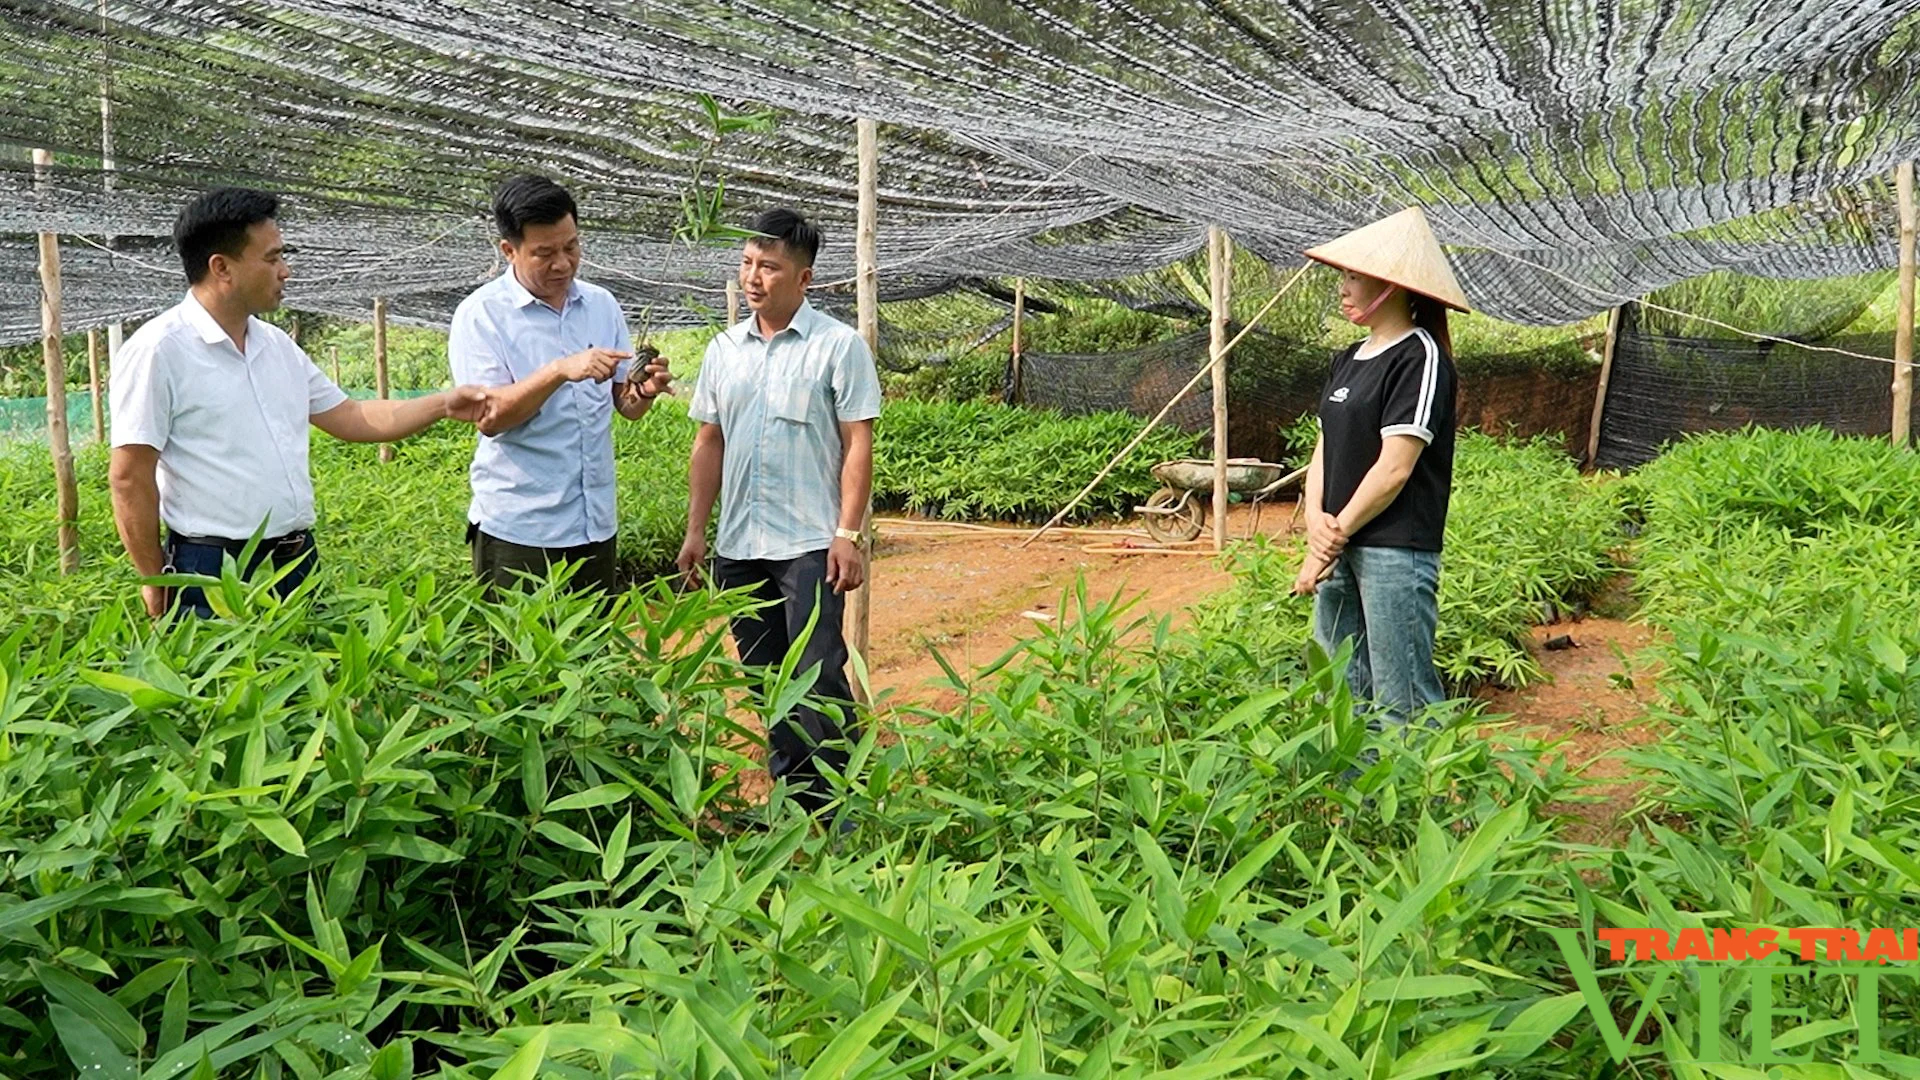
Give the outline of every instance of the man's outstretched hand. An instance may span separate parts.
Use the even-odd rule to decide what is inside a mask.
[[[464,385],[447,392],[444,404],[445,416],[450,419],[477,425],[484,419],[492,404],[493,397],[486,388],[473,385]]]

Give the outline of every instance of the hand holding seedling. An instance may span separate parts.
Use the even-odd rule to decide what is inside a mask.
[[[672,394],[672,378],[667,361],[651,345],[640,345],[636,351],[642,366],[638,376],[630,377],[623,390],[621,403],[624,408],[633,408],[662,394]]]
[[[1304,560],[1300,571],[1291,590],[1294,596],[1309,596],[1315,594],[1319,585],[1328,579],[1332,574],[1335,564],[1333,560],[1323,560],[1310,551]]]

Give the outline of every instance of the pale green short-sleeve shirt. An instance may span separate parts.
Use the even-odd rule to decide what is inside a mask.
[[[707,349],[689,410],[695,420],[720,426],[725,444],[715,554],[735,560],[786,560],[829,547],[839,522],[841,472],[844,454],[839,424],[876,418],[880,411],[881,389],[874,357],[854,329],[803,302],[789,326],[768,339],[760,335],[754,315],[716,336]]]

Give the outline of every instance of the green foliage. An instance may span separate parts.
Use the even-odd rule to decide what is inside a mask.
[[[1888,525],[1911,523],[1920,509],[1920,492],[1911,485],[1920,474],[1920,461],[1885,440],[1844,437],[1817,426],[1791,431],[1763,429],[1696,435],[1671,448],[1632,479],[1650,526],[1707,541],[1757,525],[1781,529],[1796,537],[1812,536],[1848,522]]]
[[[1321,433],[1319,418],[1316,412],[1310,410],[1302,413],[1282,430],[1282,444],[1286,452],[1284,463],[1290,470],[1309,467]]]
[[[1658,778],[1631,838],[1614,849],[1567,846],[1557,816],[1579,791],[1558,757],[1456,705],[1442,728],[1412,740],[1369,734],[1331,660],[1307,645],[1307,602],[1286,597],[1295,553],[1272,547],[1242,557],[1239,586],[1178,630],[1077,590],[1062,597],[1061,618],[978,673],[949,670],[950,696],[897,739],[862,741],[842,794],[853,833],[819,829],[783,803],[742,808],[735,786],[753,730],[810,690],[810,675],[738,667],[722,636],[746,599],[654,584],[603,608],[554,589],[482,603],[435,521],[463,509],[466,435],[446,427],[378,469],[370,448],[315,444],[330,535],[366,533],[368,546],[286,604],[231,574],[209,585],[238,619],[153,627],[126,588],[82,575],[63,619],[28,615],[0,641],[0,1071],[18,1077],[935,1076],[1698,1076],[1684,1060],[1701,1032],[1699,979],[1673,979],[1661,993],[1659,1032],[1615,1072],[1545,927],[1903,926],[1920,871],[1911,777],[1920,688],[1911,531],[1920,465],[1875,443],[1806,432],[1712,436],[1688,443],[1628,481],[1584,481],[1547,445],[1462,438],[1443,582],[1442,661],[1456,680],[1498,677],[1538,600],[1571,603],[1601,579],[1623,502],[1644,525],[1634,552],[1649,611],[1669,632],[1654,712],[1673,733],[1632,760]],[[905,444],[940,441],[961,458],[1018,436],[991,407],[913,405],[894,408]],[[622,496],[684,469],[686,423],[622,425]],[[1808,1008],[1818,1062],[1856,1052],[1856,998],[1813,983],[1780,988],[1781,1004]],[[1879,1044],[1904,1055],[1920,1048],[1909,990],[1884,979]],[[40,454],[0,461],[0,500],[14,522],[44,491]],[[7,589],[52,575],[43,541],[6,539]],[[1745,1046],[1747,975],[1726,968],[1726,1042]],[[1601,975],[1623,1025],[1647,982],[1639,966]],[[82,454],[98,500],[103,454]]]
[[[553,591],[482,605],[472,589],[424,578],[282,605],[229,579],[245,622],[191,624],[157,635],[125,604],[48,638],[15,634],[0,645],[0,928],[0,1018],[12,1035],[0,1057],[10,1074],[412,1076],[433,1061],[449,1076],[684,1076],[1065,1074],[1082,1069],[1261,1077],[1289,1067],[1402,1076],[1447,1061],[1516,1070],[1542,1052],[1577,1062],[1592,1051],[1527,924],[1572,916],[1553,862],[1547,803],[1568,793],[1566,774],[1528,750],[1500,751],[1457,724],[1418,747],[1371,741],[1328,664],[1294,687],[1212,694],[1206,647],[1129,624],[1123,611],[1078,597],[1070,619],[981,676],[955,679],[965,704],[891,747],[865,742],[847,799],[858,833],[825,837],[775,804],[754,813],[767,827],[725,839],[702,826],[732,787],[735,696],[749,690],[761,722],[807,683],[740,671],[719,638],[740,600],[659,589],[626,597],[610,613]],[[1381,756],[1351,783],[1329,783],[1371,745]]]
[[[1065,310],[1053,314],[1029,316],[1024,332],[1024,347],[1032,352],[1070,354],[1095,354],[1130,351],[1205,326],[1204,317],[1191,322],[1133,310],[1113,302],[1095,297],[1071,297],[1058,301]]]
[[[1912,921],[1906,900],[1920,884],[1920,831],[1914,824],[1915,716],[1920,715],[1920,633],[1912,615],[1920,595],[1911,572],[1920,550],[1912,524],[1920,507],[1920,459],[1877,440],[1846,438],[1813,429],[1716,434],[1688,439],[1628,481],[1644,526],[1633,552],[1644,614],[1670,635],[1650,665],[1660,673],[1651,719],[1665,737],[1629,760],[1650,775],[1644,834],[1609,859],[1589,898],[1601,923],[1619,926],[1903,927]],[[1808,1010],[1799,1023],[1832,1032],[1809,1045],[1816,1061],[1863,1060],[1857,1003],[1828,980],[1785,982],[1786,1004]],[[1920,1042],[1910,986],[1893,987],[1879,1009],[1879,1046],[1911,1056]],[[1685,1018],[1700,1007],[1698,987],[1680,979],[1667,1008]],[[1724,999],[1741,1002],[1753,977],[1730,967]],[[1743,1005],[1729,1011],[1728,1038],[1754,1019]]]
[[[725,619],[740,603],[666,591],[629,595],[603,614],[592,601],[547,591],[483,606],[470,583],[448,589],[430,574],[375,588],[337,579],[325,602],[280,603],[231,574],[215,591],[244,618],[154,631],[129,603],[110,605],[89,621],[45,635],[13,634],[0,647],[0,965],[0,1015],[13,1029],[7,1071],[56,1076],[63,1062],[116,1075],[172,1075],[207,1056],[220,1067],[274,1057],[301,1076],[312,1062],[367,1066],[381,1032],[440,1027],[453,1015],[506,1026],[536,1017],[548,1006],[537,979],[597,950],[585,934],[574,951],[519,944],[552,901],[615,904],[652,878],[654,845],[686,832],[714,795],[678,779],[737,763],[728,694],[750,681],[718,657]]]
[[[964,402],[982,402],[998,398],[1004,391],[1009,359],[1005,351],[989,344],[942,363],[934,363],[931,358],[914,372],[903,375],[883,373],[883,384],[891,400],[924,399]]]
[[[1649,294],[1647,300],[1692,315],[1705,316],[1747,331],[1771,334],[1804,341],[1818,341],[1840,333],[1884,333],[1892,330],[1893,271],[1882,271],[1851,277],[1806,281],[1763,278],[1722,271],[1684,281]],[[1649,332],[1681,337],[1740,340],[1745,337],[1723,327],[1650,309],[1641,311],[1642,323]]]
[[[39,341],[26,344],[0,346],[0,398],[45,398],[47,391],[43,349]],[[69,390],[85,390],[89,384],[88,340],[85,333],[66,334],[62,339],[62,352],[65,364],[66,385]],[[106,348],[103,337],[101,347]]]
[[[1541,437],[1505,445],[1475,431],[1460,434],[1443,564],[1437,651],[1442,675],[1464,686],[1487,680],[1513,686],[1539,676],[1537,666],[1524,648],[1528,629],[1550,612],[1572,610],[1589,599],[1616,569],[1609,553],[1621,540],[1619,495],[1603,481],[1584,481],[1555,438]]]
[[[1564,326],[1536,327],[1508,323],[1476,312],[1467,314],[1449,312],[1449,328],[1456,364],[1463,379],[1522,373],[1537,370],[1563,376],[1575,376],[1596,371],[1604,338],[1605,316],[1597,316]]]
[[[396,391],[431,391],[451,386],[451,373],[447,353],[447,334],[443,331],[390,324],[388,328],[388,371],[390,387]],[[305,336],[305,349],[324,373],[333,378],[338,370],[338,383],[347,388],[373,390],[377,385],[372,323],[331,323],[321,330]]]
[[[720,329],[718,325],[661,332],[652,335],[650,342],[667,362],[674,375],[678,393],[683,397],[690,397],[708,345]]]
[[[706,172],[711,155],[728,137],[770,132],[775,128],[776,114],[770,109],[732,112],[710,94],[694,94],[699,114],[705,126],[699,137],[674,143],[674,150],[693,159],[688,182],[680,197],[682,214],[674,229],[674,239],[690,245],[744,240],[754,235],[750,230],[726,224],[725,176],[714,176],[709,187]]]
[[[952,519],[1044,521],[1067,503],[1140,429],[1142,420],[1127,414],[1105,413],[1076,416],[982,403],[904,401],[888,403],[876,427],[875,506]],[[1082,502],[1071,520],[1079,521],[1129,511],[1160,485],[1147,471],[1158,461],[1194,456],[1201,442],[1197,435],[1159,427]]]

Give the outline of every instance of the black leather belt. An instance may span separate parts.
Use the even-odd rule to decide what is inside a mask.
[[[176,533],[169,531],[169,543],[216,547],[235,554],[241,553],[250,541],[225,538],[192,536]],[[262,539],[260,549],[282,551],[303,549],[313,543],[311,533],[304,529],[277,537]]]

